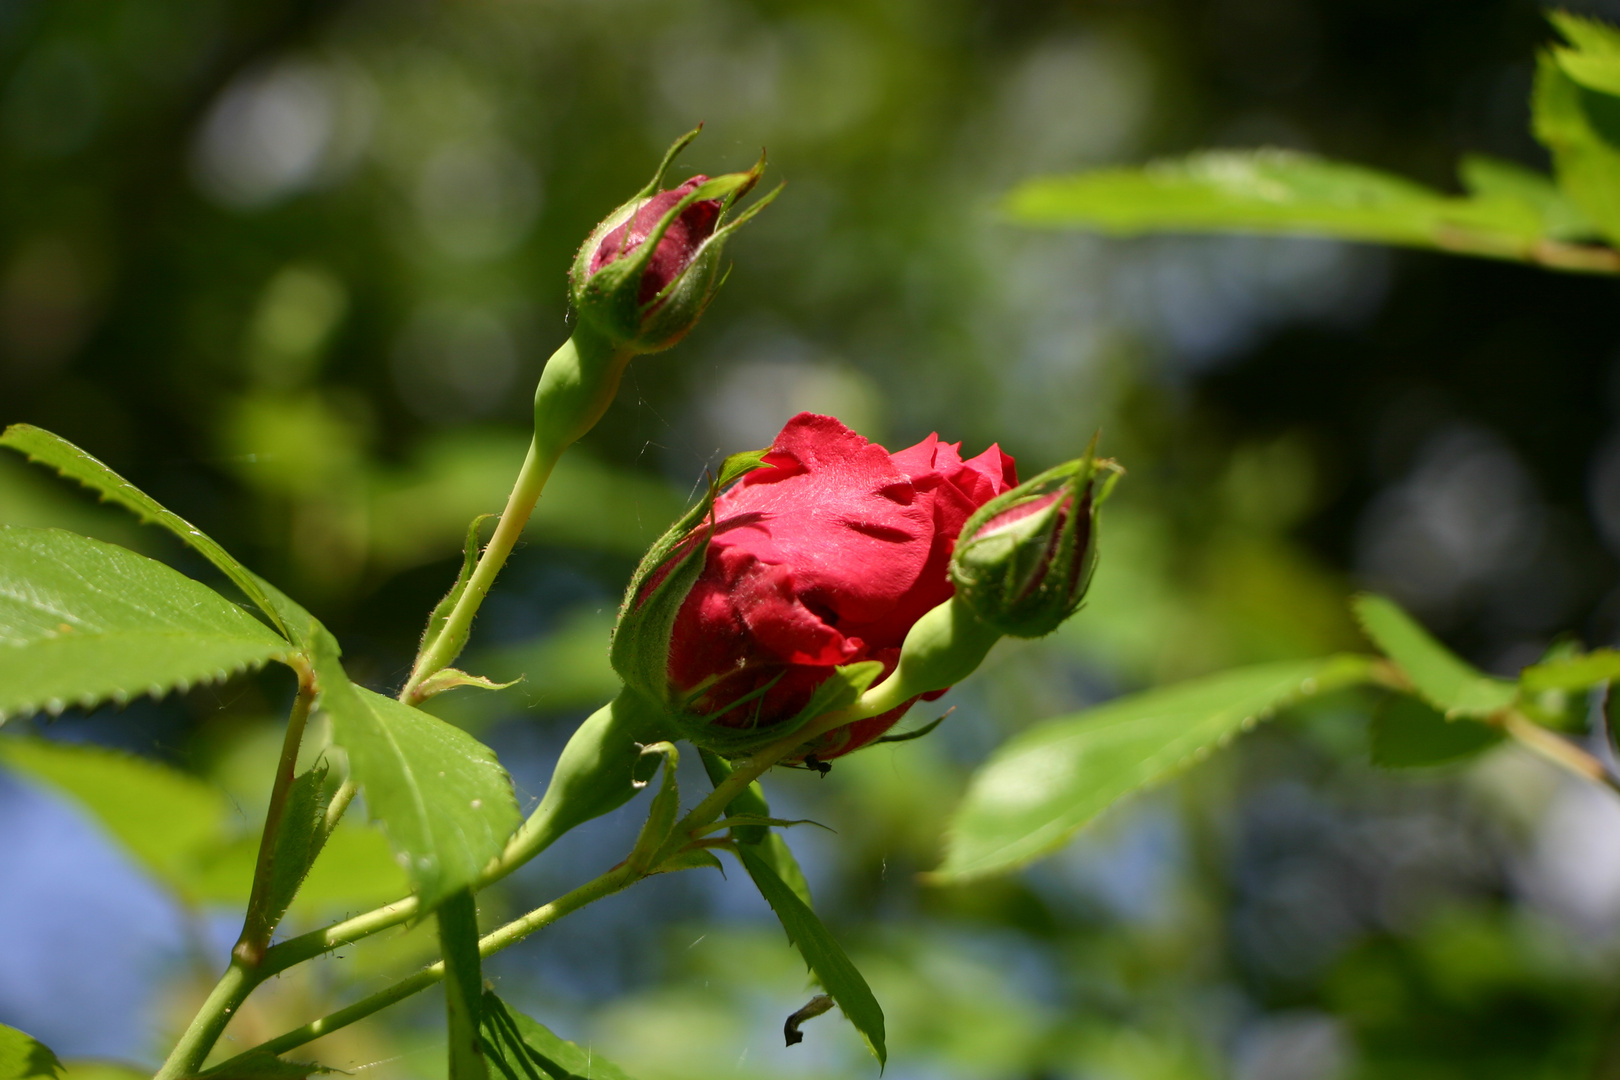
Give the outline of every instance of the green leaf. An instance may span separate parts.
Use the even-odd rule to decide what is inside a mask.
[[[507,775],[490,749],[466,733],[422,711],[350,683],[340,663],[337,643],[324,628],[314,623],[311,634],[320,705],[331,717],[334,741],[348,752],[352,777],[363,788],[370,815],[382,823],[426,910],[430,910],[450,894],[471,884],[489,861],[499,855],[522,819]]]
[[[445,988],[448,1018],[449,1054],[448,1080],[488,1080],[488,1069],[480,1039],[481,997],[483,992],[476,901],[472,890],[459,890],[445,899],[437,911],[440,946],[445,966]]]
[[[0,526],[0,719],[44,709],[56,714],[70,705],[91,706],[108,699],[123,703],[144,693],[155,696],[203,682],[218,681],[271,660],[286,660],[291,651],[286,641],[217,593],[160,563],[124,549],[63,531]]]
[[[1374,764],[1386,768],[1404,768],[1436,766],[1472,757],[1502,741],[1505,735],[1496,728],[1465,717],[1449,720],[1422,699],[1406,695],[1394,695],[1382,704],[1374,715],[1369,730],[1371,757]]]
[[[531,1018],[510,1008],[491,990],[483,993],[482,1024],[483,1047],[491,1066],[509,1080],[631,1080],[620,1068],[596,1054],[593,1050],[562,1039]]]
[[[395,900],[410,887],[403,870],[395,859],[386,837],[379,831],[345,820],[330,834],[291,901],[290,910],[310,919],[336,909],[361,910]],[[203,853],[189,886],[199,901],[235,905],[247,902],[255,869],[259,839],[256,831]],[[279,864],[276,871],[278,877],[284,870]]]
[[[266,910],[266,925],[272,929],[280,923],[325,844],[325,817],[339,784],[323,761],[294,779],[289,788],[271,859],[270,888]]]
[[[975,775],[949,829],[944,864],[931,875],[936,881],[959,881],[1008,871],[1053,851],[1115,802],[1177,773],[1279,709],[1302,698],[1366,681],[1371,665],[1369,657],[1341,656],[1326,659],[1256,665],[1122,698],[1076,714],[1039,723],[1003,745]]]
[[[1520,676],[1520,687],[1525,693],[1538,693],[1553,691],[1580,691],[1620,678],[1620,652],[1603,647],[1589,653],[1541,662],[1523,669]]]
[[[1497,258],[1526,259],[1544,235],[1542,216],[1519,198],[1449,196],[1393,175],[1288,150],[1206,152],[1137,169],[1111,169],[1064,177],[1036,178],[1014,188],[1003,205],[1008,216],[1020,224],[1080,226],[1125,235],[1159,231],[1232,231],[1333,236],[1344,239],[1448,250]]]
[[[1547,176],[1515,163],[1482,155],[1466,155],[1459,166],[1459,176],[1465,188],[1473,195],[1489,198],[1516,200],[1531,208],[1537,214],[1543,232],[1551,239],[1571,241],[1590,239],[1596,235],[1595,227],[1578,205]]]
[[[0,764],[69,796],[89,811],[112,836],[163,881],[195,900],[198,863],[205,853],[221,843],[231,811],[225,793],[200,780],[158,763],[97,746],[60,744],[32,738],[4,738],[0,740]]]
[[[783,837],[757,822],[771,819],[770,810],[759,781],[754,781],[726,806],[725,812],[732,823],[729,836],[737,843],[751,845],[760,858],[767,862],[779,878],[810,908],[813,902],[806,878]],[[729,762],[710,751],[701,750],[701,760],[712,783],[718,785],[732,774],[733,768]]]
[[[1533,133],[1551,152],[1559,185],[1611,243],[1620,241],[1620,98],[1588,89],[1572,79],[1550,54],[1539,57],[1532,101]]]
[[[53,1078],[60,1075],[63,1065],[48,1047],[19,1030],[0,1024],[0,1080],[31,1080],[35,1078]]]
[[[872,1053],[882,1065],[886,1060],[884,1014],[863,977],[807,904],[780,878],[754,845],[738,844],[735,848],[739,859],[763,896],[777,915],[790,940],[797,948],[818,981],[856,1028]]]
[[[1374,594],[1362,594],[1353,600],[1354,612],[1363,629],[1382,651],[1404,671],[1420,695],[1448,716],[1485,716],[1512,703],[1516,690],[1512,683],[1486,676],[1449,651],[1391,600]]]
[[[48,431],[26,424],[12,424],[0,436],[0,444],[21,452],[30,460],[52,467],[60,474],[98,492],[104,500],[122,506],[144,522],[161,525],[206,558],[232,581],[270,620],[290,640],[295,640],[283,618],[283,605],[271,597],[262,586],[262,581],[203,532],[164,507],[85,451]]]
[[[1575,48],[1554,47],[1551,54],[1561,70],[1572,80],[1588,89],[1612,95],[1620,95],[1620,30],[1599,21],[1565,12],[1549,12],[1547,17]]]

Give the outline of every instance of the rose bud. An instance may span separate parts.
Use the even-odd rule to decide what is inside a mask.
[[[984,623],[1007,635],[1031,639],[1049,634],[1078,609],[1088,588],[1096,562],[1096,512],[1118,475],[1113,461],[1097,462],[1089,451],[1084,458],[1061,465],[984,504],[965,525],[949,570],[959,596]],[[1099,484],[1099,473],[1108,473]]]
[[[936,435],[893,455],[829,417],[805,413],[791,419],[767,451],[730,460],[710,494],[653,547],[632,580],[615,633],[611,658],[626,685],[661,706],[684,737],[703,748],[728,756],[750,753],[825,712],[833,678],[859,671],[863,687],[895,671],[911,631],[954,596],[947,569],[958,532],[978,508],[1017,485],[1014,461],[995,446],[968,461]],[[826,760],[881,737],[918,698],[937,698],[947,686],[906,681],[906,694],[883,712],[828,732],[797,754]],[[932,670],[967,673],[972,666],[934,664]],[[741,479],[722,494],[716,491],[739,475]]]
[[[670,149],[650,183],[600,223],[581,246],[570,271],[570,296],[580,321],[616,347],[638,354],[668,349],[691,329],[711,300],[720,282],[721,249],[726,238],[772,200],[774,191],[729,223],[723,221],[729,209],[755,185],[764,166],[764,158],[750,171],[711,178],[699,174],[670,190],[659,190],[672,159],[699,133],[694,129]]]

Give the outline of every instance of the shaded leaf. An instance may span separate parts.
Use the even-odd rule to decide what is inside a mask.
[[[861,1035],[869,1049],[881,1064],[886,1062],[885,1028],[882,1010],[861,974],[810,908],[775,872],[754,845],[738,844],[736,848],[739,859],[772,909],[818,981]]]
[[[59,1076],[62,1070],[62,1064],[51,1050],[42,1043],[21,1031],[0,1023],[0,1080],[31,1080],[35,1078],[50,1078]]]
[[[1372,663],[1368,657],[1342,656],[1319,660],[1275,663],[1247,667],[1118,699],[1077,714],[1041,722],[1004,744],[975,775],[949,829],[943,865],[930,876],[939,881],[963,880],[1007,871],[1053,851],[1115,802],[1182,770],[1277,710],[1299,699],[1365,681]]]
[[[509,1007],[491,991],[484,991],[482,1005],[482,1033],[484,1050],[492,1068],[510,1080],[631,1080],[620,1068],[596,1054],[593,1050],[562,1039],[536,1021]]]
[[[0,740],[0,764],[67,795],[91,813],[105,830],[160,879],[193,899],[204,899],[196,893],[198,866],[205,853],[220,844],[232,809],[224,793],[203,781],[162,764],[97,746],[64,744],[29,738],[4,738]]]
[[[364,791],[369,812],[384,827],[426,910],[433,908],[449,894],[472,883],[486,864],[500,853],[522,819],[507,775],[490,749],[466,733],[422,711],[352,684],[342,669],[336,640],[316,623],[311,632],[320,706],[331,716],[334,741],[348,752],[352,776]]]
[[[1448,650],[1391,600],[1372,594],[1363,594],[1353,599],[1353,610],[1363,629],[1380,649],[1405,672],[1420,695],[1449,716],[1466,715],[1483,716],[1512,704],[1516,689],[1512,683],[1486,676]]]
[[[283,618],[282,606],[263,589],[261,580],[203,532],[163,506],[85,451],[49,431],[26,424],[12,424],[0,436],[0,444],[21,452],[30,460],[52,467],[60,474],[98,492],[104,500],[124,507],[142,521],[159,525],[167,529],[207,559],[236,585],[248,599],[258,606],[278,629],[291,640],[295,640]]]
[[[43,709],[55,713],[71,705],[92,706],[107,699],[122,703],[143,694],[158,695],[204,682],[219,681],[270,660],[286,660],[292,652],[286,640],[210,589],[158,562],[122,548],[62,531],[0,526],[0,719]]]
[[[1371,759],[1375,765],[1388,768],[1403,768],[1435,766],[1469,758],[1501,742],[1505,736],[1496,728],[1466,717],[1450,720],[1423,700],[1407,695],[1394,695],[1380,705],[1373,717],[1369,730]]]
[[[723,867],[719,859],[709,850],[702,848],[694,848],[678,852],[658,864],[649,873],[663,873],[676,872],[689,869],[708,868],[719,870],[723,873]]]
[[[477,564],[480,553],[479,531],[483,522],[498,515],[485,513],[474,517],[468,527],[464,543],[462,564],[452,588],[432,611],[422,641],[424,648],[430,643],[434,642],[443,630],[450,615],[464,593]],[[461,629],[450,653],[452,657],[458,656],[465,645],[470,628],[470,623]]]
[[[730,836],[736,843],[752,845],[755,851],[807,906],[812,906],[812,899],[806,878],[783,837],[764,825],[747,823],[751,819],[770,819],[770,810],[759,781],[753,781],[724,810],[733,822],[743,821],[730,827]],[[731,763],[710,751],[702,750],[701,758],[711,782],[718,785],[732,774]]]

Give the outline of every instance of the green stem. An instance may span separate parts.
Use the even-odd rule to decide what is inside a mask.
[[[423,699],[418,690],[425,679],[453,663],[466,640],[473,618],[521,534],[556,463],[556,457],[543,457],[535,440],[530,447],[493,535],[481,554],[473,573],[437,636],[422,649],[399,699],[412,705]]]
[[[1586,780],[1606,786],[1615,792],[1620,792],[1620,784],[1599,759],[1568,739],[1536,723],[1513,709],[1506,709],[1490,718],[1509,735],[1532,752]]]
[[[562,452],[598,422],[613,400],[631,353],[614,347],[582,326],[549,359],[535,391],[535,435],[492,537],[481,554],[467,585],[435,638],[425,644],[398,699],[412,705],[422,700],[421,686],[427,678],[453,663],[466,640],[475,614],[522,533]]]
[[[444,978],[446,965],[440,961],[408,978],[347,1007],[267,1041],[217,1066],[217,1071],[224,1075],[251,1053],[279,1054],[307,1043],[346,1026],[425,989]],[[487,957],[514,944],[535,931],[596,900],[620,891],[637,880],[638,875],[626,865],[621,865],[556,900],[490,933],[479,940],[479,957]]]
[[[839,726],[888,711],[897,692],[894,677],[870,689],[854,706],[824,716],[737,763],[733,772],[681,820],[671,838],[689,839],[693,832],[718,819],[726,806],[754,780],[805,743]],[[418,914],[417,898],[406,897],[382,907],[276,944],[265,953],[260,969],[265,976],[276,974],[314,957],[411,920]],[[548,831],[528,829],[528,823],[516,834],[501,857],[487,867],[472,887],[475,892],[507,876],[543,849]]]
[[[242,931],[232,955],[249,968],[254,968],[262,958],[275,927],[269,910],[275,851],[290,791],[295,778],[298,755],[307,720],[316,695],[313,673],[305,665],[298,668],[299,687],[289,717],[264,825]]]
[[[181,1080],[194,1076],[237,1009],[263,978],[235,958],[212,991],[155,1076],[153,1080]]]
[[[464,889],[447,898],[435,911],[442,961],[446,972],[445,991],[449,1043],[448,1076],[451,1080],[488,1080],[489,1072],[480,1042],[479,1030],[481,1010],[482,980],[480,958],[477,948],[477,910],[474,893]]]

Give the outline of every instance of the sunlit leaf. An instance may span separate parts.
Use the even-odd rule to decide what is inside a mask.
[[[157,524],[167,529],[206,558],[258,606],[282,633],[295,640],[283,618],[282,607],[267,594],[258,578],[206,534],[164,507],[87,452],[46,430],[26,424],[12,424],[0,436],[0,443],[24,454],[31,460],[52,467],[62,475],[98,492],[104,500],[124,507],[142,521]]]
[[[741,862],[772,909],[818,981],[861,1035],[870,1050],[880,1063],[886,1062],[885,1027],[883,1012],[862,975],[811,909],[775,872],[753,844],[736,844],[735,849]]]
[[[1596,236],[1595,227],[1576,203],[1548,176],[1515,163],[1482,155],[1466,155],[1459,166],[1459,177],[1468,193],[1486,198],[1516,200],[1531,208],[1537,215],[1546,236],[1558,240],[1585,240]]]
[[[1559,185],[1611,242],[1620,242],[1620,98],[1585,88],[1569,76],[1558,61],[1546,54],[1539,58],[1532,102],[1533,132],[1551,152]]]
[[[0,1023],[0,1080],[28,1080],[57,1077],[61,1074],[62,1065],[53,1052],[41,1042],[16,1029]]]
[[[348,752],[352,776],[362,787],[371,816],[383,825],[426,910],[433,908],[447,895],[470,884],[488,862],[499,854],[522,819],[507,775],[490,749],[468,734],[424,712],[350,683],[340,663],[336,641],[318,625],[312,633],[320,706],[331,715],[334,741]]]
[[[1525,259],[1545,236],[1542,215],[1521,199],[1492,196],[1453,197],[1393,175],[1290,151],[1210,151],[1137,169],[1110,169],[1064,177],[1037,178],[1023,183],[1006,198],[1005,211],[1014,220],[1024,224],[1081,226],[1124,235],[1163,231],[1236,231],[1312,235],[1456,251],[1498,258]]]
[[[1008,871],[1052,851],[1118,800],[1169,777],[1218,748],[1271,713],[1299,699],[1365,681],[1371,664],[1368,658],[1343,656],[1321,660],[1275,663],[1248,667],[1118,699],[1074,715],[1041,722],[1008,742],[977,772],[949,829],[944,863],[932,876],[937,880],[961,880]]]
[[[1380,649],[1404,671],[1419,694],[1447,715],[1486,715],[1512,703],[1516,690],[1512,683],[1486,676],[1448,650],[1392,601],[1374,594],[1363,594],[1353,600],[1354,611],[1364,630]]]
[[[1611,95],[1620,95],[1620,30],[1600,21],[1565,12],[1553,11],[1547,17],[1574,48],[1555,47],[1550,51],[1560,69],[1571,79],[1585,88]]]
[[[1423,700],[1405,695],[1397,695],[1384,702],[1374,714],[1369,730],[1371,760],[1374,764],[1388,768],[1403,768],[1436,766],[1472,757],[1502,741],[1506,736],[1498,729],[1465,717],[1450,720]]]
[[[164,565],[122,548],[62,531],[0,526],[0,719],[40,710],[58,712],[71,705],[92,706],[107,699],[122,703],[143,694],[158,695],[204,682],[219,681],[273,659],[285,659],[291,651],[285,640],[220,595]]]
[[[1534,693],[1550,691],[1579,691],[1620,678],[1620,651],[1604,648],[1587,653],[1551,660],[1546,660],[1523,669],[1520,676],[1520,686],[1525,692]]]
[[[483,993],[482,1022],[483,1048],[493,1072],[499,1072],[508,1080],[631,1080],[620,1068],[596,1054],[594,1050],[562,1039],[534,1020],[508,1006],[490,990]]]

